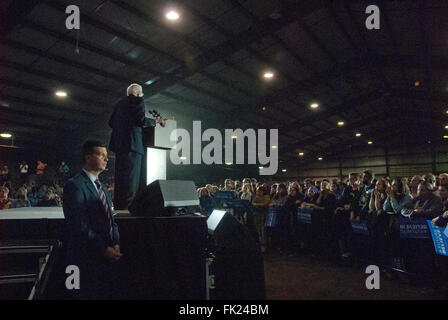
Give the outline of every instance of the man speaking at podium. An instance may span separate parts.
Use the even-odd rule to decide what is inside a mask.
[[[142,128],[156,125],[158,123],[163,127],[166,125],[165,120],[161,119],[156,120],[145,117],[145,103],[143,97],[142,86],[134,83],[127,88],[127,96],[119,100],[115,105],[113,113],[109,121],[109,125],[112,129],[109,149],[114,152],[116,156],[115,163],[115,174],[114,207],[115,210],[126,210],[136,194],[140,185],[142,158],[144,154],[144,150],[142,134]]]

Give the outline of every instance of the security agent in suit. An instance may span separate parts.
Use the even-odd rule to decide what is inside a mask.
[[[127,96],[116,103],[113,113],[109,121],[109,125],[112,129],[109,147],[116,155],[115,164],[115,178],[114,201],[116,210],[126,210],[137,193],[140,183],[142,159],[144,154],[144,150],[142,134],[142,128],[156,125],[158,123],[165,127],[165,120],[161,119],[156,120],[145,117],[145,103],[143,99],[142,87],[137,84],[131,84],[127,89]]]
[[[80,288],[71,290],[74,299],[112,299],[116,293],[117,284],[113,268],[115,263],[120,260],[122,255],[120,251],[118,226],[114,221],[111,198],[106,188],[98,179],[99,174],[106,169],[108,159],[107,150],[100,141],[86,141],[82,148],[82,152],[84,164],[83,170],[67,182],[64,187],[63,200],[63,210],[66,222],[67,241],[64,245],[66,252],[66,265],[74,265],[79,268],[80,280]]]

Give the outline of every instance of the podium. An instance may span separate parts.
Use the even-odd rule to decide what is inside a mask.
[[[143,179],[142,184],[147,185],[156,180],[166,180],[167,157],[168,151],[174,147],[176,141],[171,141],[170,138],[171,132],[177,128],[177,122],[174,120],[166,120],[166,126],[162,127],[158,124],[154,127],[143,128],[143,143],[146,149],[146,158],[143,164],[144,168],[142,177],[146,175]]]

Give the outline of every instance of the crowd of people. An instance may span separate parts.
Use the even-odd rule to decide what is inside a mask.
[[[312,231],[305,229],[297,220],[298,209],[312,211],[312,225],[320,228],[315,250],[325,255],[334,248],[341,259],[349,259],[352,254],[352,223],[365,222],[369,232],[369,241],[367,249],[384,262],[391,259],[399,266],[402,262],[400,257],[399,224],[400,219],[414,219],[419,217],[433,220],[434,224],[445,227],[448,222],[448,173],[443,173],[436,176],[430,173],[406,178],[385,176],[377,179],[371,169],[360,173],[350,173],[346,180],[332,179],[315,179],[307,178],[302,181],[288,181],[265,183],[249,178],[238,180],[225,179],[224,185],[207,185],[198,189],[201,212],[208,217],[218,205],[215,196],[217,191],[231,191],[235,198],[249,201],[255,209],[253,213],[241,215],[241,222],[247,224],[263,249],[274,249],[286,254],[293,254],[308,245],[306,239]],[[44,178],[47,165],[43,161],[38,161],[33,177],[26,162],[19,163],[17,167],[18,184],[12,185],[8,165],[0,165],[0,209],[5,209],[36,206],[62,206],[63,185],[71,177],[71,170],[63,160],[57,170],[57,178],[52,181]],[[277,207],[275,224],[267,224],[267,216],[272,209]],[[112,196],[113,194],[113,181],[105,181]]]
[[[375,179],[374,173],[370,170],[366,170],[361,173],[350,173],[346,180],[332,179],[315,180],[308,178],[303,181],[289,181],[269,183],[259,182],[255,179],[246,178],[241,181],[228,179],[220,186],[209,184],[198,189],[201,212],[206,216],[210,215],[219,202],[215,200],[216,191],[220,190],[233,192],[236,198],[249,200],[256,209],[253,215],[244,219],[250,229],[254,231],[254,235],[264,250],[278,250],[281,254],[295,255],[308,245],[306,239],[312,232],[316,238],[312,246],[314,251],[325,256],[336,255],[338,259],[350,259],[352,255],[353,241],[352,224],[365,223],[368,229],[368,240],[364,248],[383,265],[393,263],[395,267],[401,268],[403,263],[401,254],[399,224],[400,219],[432,219],[434,223],[440,226],[446,226],[448,219],[448,174],[444,173],[437,176],[429,173],[408,178],[400,177],[391,178],[387,176]],[[312,228],[297,222],[297,212],[300,210],[311,212]],[[276,208],[276,224],[268,224],[266,220],[271,208]]]
[[[36,164],[34,170],[30,170],[30,165],[25,161],[21,161],[17,166],[17,172],[10,172],[8,165],[4,164],[0,165],[0,210],[6,209],[36,206],[48,207],[57,206],[62,206],[63,185],[71,177],[71,171],[68,165],[62,160],[57,170],[57,175],[54,177],[49,177],[46,173],[47,163],[39,160]],[[11,178],[15,175],[15,179]]]

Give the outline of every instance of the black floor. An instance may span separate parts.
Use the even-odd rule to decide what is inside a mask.
[[[276,300],[341,299],[370,299],[374,300],[391,299],[409,300],[444,299],[448,297],[446,290],[436,289],[405,276],[392,275],[396,277],[390,279],[384,274],[380,274],[380,290],[366,290],[365,282],[368,275],[359,265],[342,266],[329,263],[306,254],[292,257],[274,251],[265,253],[264,258],[264,264],[266,288],[266,299],[271,300]]]

